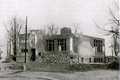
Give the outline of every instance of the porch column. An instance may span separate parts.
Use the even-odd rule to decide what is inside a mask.
[[[73,38],[71,36],[70,41],[70,52],[73,52]]]

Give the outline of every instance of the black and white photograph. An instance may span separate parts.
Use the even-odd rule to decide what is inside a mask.
[[[119,66],[120,60],[120,8],[119,4],[120,4],[119,0],[0,0],[0,80],[119,80],[120,78]]]

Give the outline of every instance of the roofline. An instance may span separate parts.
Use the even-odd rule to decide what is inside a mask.
[[[94,36],[91,36],[83,34],[81,35],[89,38],[97,39],[104,40],[106,39],[98,37]]]

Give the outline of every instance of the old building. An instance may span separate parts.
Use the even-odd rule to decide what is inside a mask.
[[[105,43],[104,39],[96,37],[93,37],[85,35],[80,34],[82,35],[77,36],[74,34],[72,32],[70,28],[65,27],[61,29],[60,34],[48,35],[42,35],[40,30],[33,30],[29,31],[27,45],[28,50],[27,57],[28,61],[35,61],[39,59],[40,59],[41,62],[46,63],[103,63],[104,61],[105,54],[104,47],[105,49],[104,41]],[[22,34],[19,37],[19,48],[20,50],[18,54],[18,61],[20,60],[24,60],[25,56],[24,55],[24,47],[25,41],[24,36],[26,35]]]
[[[79,44],[78,47],[78,53],[81,59],[80,58],[80,62],[85,63],[103,63],[104,62],[105,54],[105,48],[104,41],[105,43],[104,39],[96,37],[86,36],[87,35],[82,35],[80,39],[80,43],[77,44]]]
[[[105,53],[104,48],[105,48],[104,45],[105,47],[104,42],[105,42],[104,39],[95,37],[92,37],[84,35],[77,36],[73,34],[70,28],[62,28],[61,30],[61,34],[57,35],[47,36],[45,39],[46,43],[45,44],[45,50],[47,53],[48,54],[53,54],[54,52],[54,57],[56,53],[57,55],[61,54],[65,55],[66,54],[69,60],[67,61],[71,61],[77,63],[75,62],[80,63],[100,63],[104,62]],[[54,61],[56,61],[55,59]]]
[[[17,46],[17,51],[16,58],[16,62],[24,62],[25,60],[25,34],[19,34],[19,36]],[[29,60],[30,55],[28,54],[30,51],[30,47],[28,39],[27,40],[27,50],[26,51],[27,53],[26,58],[28,62]],[[27,38],[29,38],[30,34],[28,32]]]
[[[41,35],[41,30],[30,30],[28,31],[27,40],[27,57],[26,55],[27,59],[26,57],[27,61],[27,62],[34,61],[35,61],[40,51],[41,52],[42,51],[43,53],[42,49],[43,50],[42,46],[43,47],[41,40],[42,42],[43,38]],[[18,48],[17,53],[16,59],[18,59],[15,61],[20,62],[24,62],[25,60],[25,34],[23,33],[24,34],[19,34],[17,48]]]
[[[45,42],[46,40],[45,45],[45,50],[48,52],[56,52],[54,53],[58,52],[61,52],[70,53],[70,54],[74,52],[75,53],[77,53],[77,42],[78,38],[74,36],[69,28],[64,28],[62,29],[61,30],[61,34],[49,36],[45,38]]]

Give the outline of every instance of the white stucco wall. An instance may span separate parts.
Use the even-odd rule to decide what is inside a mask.
[[[84,38],[81,42],[80,44],[79,42],[78,50],[79,56],[84,57],[90,57],[95,56],[95,49],[93,48],[92,47],[89,40],[84,40]]]

